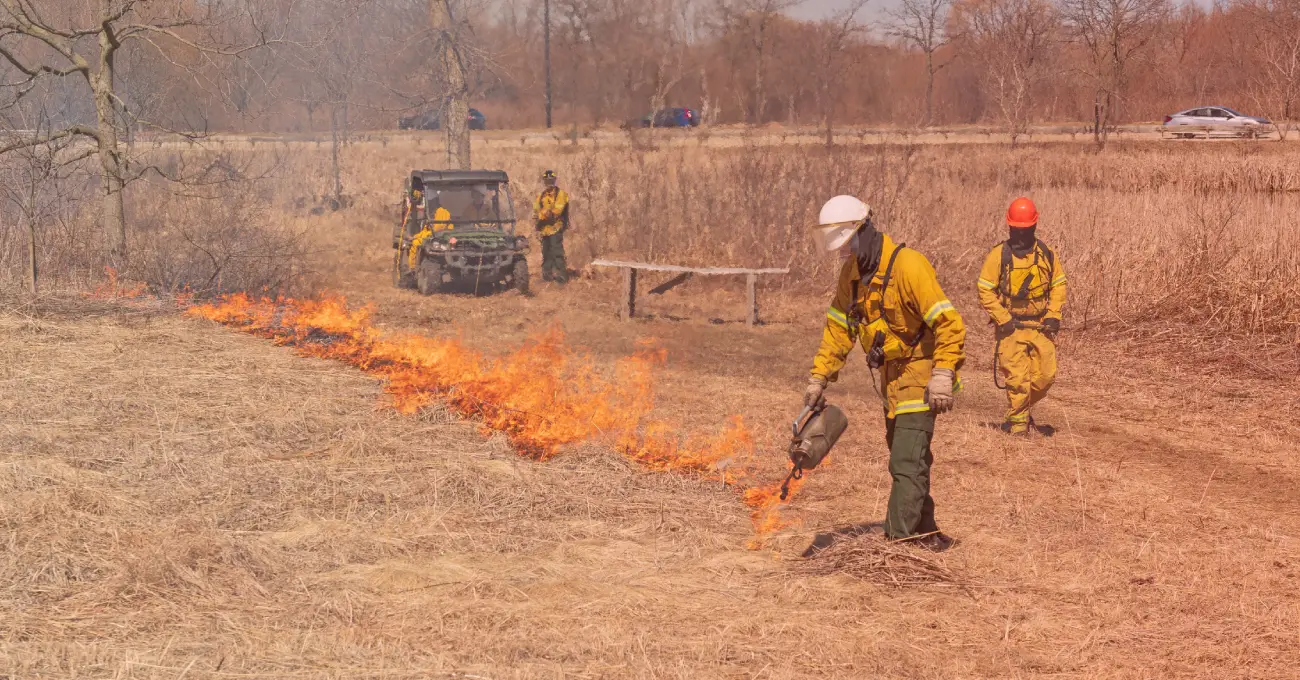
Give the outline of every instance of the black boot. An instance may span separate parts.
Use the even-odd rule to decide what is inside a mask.
[[[916,545],[932,552],[944,552],[953,546],[956,540],[940,532],[936,532],[925,536],[917,540]]]

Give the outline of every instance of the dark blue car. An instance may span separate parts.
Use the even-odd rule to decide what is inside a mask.
[[[685,128],[699,126],[699,116],[693,109],[681,107],[676,108],[664,108],[642,118],[640,122],[642,127],[648,128],[652,127],[659,128],[680,127]]]
[[[412,129],[423,130],[440,130],[440,117],[438,112],[431,112],[399,118],[398,128],[402,130]],[[476,109],[469,108],[468,126],[469,130],[486,130],[486,116]]]

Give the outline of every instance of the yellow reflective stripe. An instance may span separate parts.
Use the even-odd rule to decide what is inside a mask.
[[[849,326],[847,317],[844,312],[843,312],[832,307],[828,309],[827,318],[844,328],[848,329]]]
[[[1065,283],[1067,279],[1066,275],[1062,274],[1062,275],[1053,280],[1051,284],[1052,286],[1059,285]]]
[[[930,410],[928,404],[923,400],[910,400],[899,402],[894,409],[895,415],[911,413],[924,412]]]
[[[964,388],[964,384],[961,378],[958,376],[954,382],[953,391],[954,395],[961,392]]]
[[[955,309],[951,302],[947,300],[943,300],[934,304],[926,314],[923,321],[928,325],[932,325],[939,315],[947,311],[951,311]]]
[[[978,286],[988,289],[997,289],[997,284],[993,282],[988,281],[982,278],[978,279]]]
[[[1024,413],[1026,414],[1015,415],[1007,417],[1006,421],[1013,424],[1026,423],[1029,421],[1029,413]]]

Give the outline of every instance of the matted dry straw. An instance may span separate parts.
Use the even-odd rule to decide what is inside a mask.
[[[841,574],[878,584],[899,587],[946,584],[958,585],[959,579],[944,563],[940,557],[923,553],[912,541],[892,541],[880,535],[867,534],[839,540],[826,547],[812,552],[792,565],[792,571],[805,576],[827,576]]]

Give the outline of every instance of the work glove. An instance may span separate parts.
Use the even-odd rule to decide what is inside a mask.
[[[953,389],[955,375],[952,369],[937,368],[932,371],[932,375],[927,386],[926,398],[931,410],[936,414],[946,413],[952,409],[954,404]]]
[[[1047,318],[1042,321],[1041,326],[1041,330],[1048,339],[1054,342],[1060,330],[1061,320],[1054,318]]]
[[[804,406],[811,408],[816,408],[824,402],[824,392],[827,385],[826,379],[818,376],[814,376],[810,380],[804,394]]]
[[[1014,319],[1011,319],[1004,323],[997,325],[997,333],[999,337],[1006,337],[1014,333],[1016,329],[1016,323]]]

